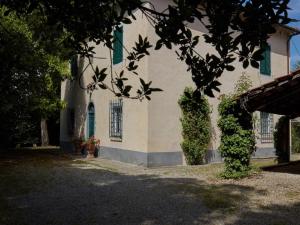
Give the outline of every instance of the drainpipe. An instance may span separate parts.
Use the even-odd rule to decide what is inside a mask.
[[[292,37],[293,37],[300,34],[300,31],[298,31],[294,33],[289,36],[287,42],[287,57],[288,55],[287,60],[287,74],[290,74],[290,44]]]

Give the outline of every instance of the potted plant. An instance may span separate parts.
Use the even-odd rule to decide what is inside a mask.
[[[95,152],[97,148],[97,154],[98,152],[98,147],[100,144],[100,140],[95,138],[96,137],[92,136],[88,139],[86,146],[87,144],[87,150],[90,155],[94,155],[95,157]]]

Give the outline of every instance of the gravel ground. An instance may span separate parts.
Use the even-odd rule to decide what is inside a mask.
[[[33,225],[130,225],[149,225],[158,224],[167,225],[171,224],[186,225],[198,224],[215,225],[227,224],[272,225],[300,225],[300,176],[296,169],[297,165],[293,165],[293,174],[286,167],[277,173],[278,168],[267,172],[258,173],[249,178],[236,181],[216,179],[216,175],[223,169],[221,164],[201,166],[188,166],[157,168],[149,169],[102,159],[80,159],[60,154],[55,151],[21,152],[0,155],[0,224]]]

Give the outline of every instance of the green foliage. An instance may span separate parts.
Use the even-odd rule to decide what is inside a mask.
[[[1,122],[0,135],[2,140],[0,145],[14,145],[17,143],[38,143],[40,132],[40,119],[52,117],[56,123],[59,117],[59,111],[63,104],[60,99],[60,84],[62,80],[70,74],[67,62],[67,53],[63,47],[59,44],[59,40],[50,44],[36,39],[37,33],[41,31],[43,26],[40,16],[34,14],[27,16],[19,17],[14,13],[4,16],[6,9],[2,7],[0,10],[0,19],[1,23],[0,30],[0,58],[1,62],[0,73],[0,83],[1,97],[2,101],[0,107],[0,124]]]
[[[237,100],[237,94],[233,94],[231,95],[226,95],[222,96],[218,109],[220,117],[218,123],[218,125],[221,131],[221,143],[219,147],[219,151],[224,159],[225,165],[225,171],[221,175],[222,177],[227,178],[232,178],[234,179],[242,177],[247,176],[250,169],[250,159],[251,155],[255,149],[255,137],[253,129],[253,125],[252,114],[246,111],[242,108]],[[241,91],[245,88],[249,88],[248,81],[242,76],[237,85],[235,90]]]
[[[209,142],[211,137],[210,124],[210,108],[207,100],[203,97],[193,95],[194,92],[192,88],[185,88],[184,93],[180,98],[178,102],[181,108],[182,112],[182,116],[181,120],[183,141],[181,144],[184,153],[188,164],[193,165],[203,164],[206,151],[207,151]]]
[[[274,146],[276,150],[276,154],[279,162],[287,162],[289,159],[289,153],[286,148],[286,144],[285,142],[290,140],[285,140],[284,136],[285,137],[287,137],[286,132],[288,132],[289,126],[289,117],[285,116],[282,116],[278,121],[275,126],[275,129],[273,133],[274,145]]]
[[[53,34],[47,36],[41,32],[39,36],[44,40],[56,40],[56,34],[65,31],[66,35],[62,37],[61,42],[68,46],[72,46],[81,56],[90,57],[96,54],[94,50],[96,45],[103,45],[112,50],[114,41],[113,30],[124,25],[124,31],[135,19],[136,11],[142,14],[154,26],[157,37],[155,43],[150,43],[148,39],[139,35],[138,39],[131,49],[126,46],[122,46],[128,54],[125,68],[119,73],[110,72],[110,76],[106,76],[105,80],[100,81],[95,79],[93,85],[89,85],[92,91],[97,86],[111,91],[116,95],[136,99],[150,99],[149,94],[161,90],[150,86],[151,82],[140,81],[141,87],[136,90],[129,84],[130,80],[139,75],[138,69],[139,63],[145,56],[149,55],[150,49],[158,50],[164,47],[175,51],[180,61],[185,64],[188,71],[190,71],[198,93],[203,93],[209,96],[214,96],[213,91],[219,91],[219,83],[218,78],[226,71],[231,71],[235,70],[234,62],[239,60],[245,69],[250,65],[255,68],[259,67],[259,62],[262,58],[263,50],[259,49],[275,31],[274,24],[288,24],[291,20],[288,16],[288,6],[289,0],[257,0],[253,1],[237,0],[211,0],[195,1],[177,0],[167,5],[165,9],[156,9],[156,3],[139,0],[122,0],[114,1],[92,0],[87,1],[57,0],[50,1],[46,0],[2,0],[1,4],[8,7],[6,15],[14,11],[21,15],[27,15],[37,11],[41,14],[43,20],[36,21],[45,21],[45,25],[50,25]],[[199,23],[206,28],[208,32],[203,34],[201,38],[216,50],[208,53],[197,52],[200,37],[195,35],[187,24],[192,23],[197,27]],[[96,69],[90,64],[91,68],[96,75]],[[131,77],[132,72],[137,76]]]
[[[300,153],[300,127],[299,122],[293,122],[292,125],[291,129],[292,137],[292,153]]]

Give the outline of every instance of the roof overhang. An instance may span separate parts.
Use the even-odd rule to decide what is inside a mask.
[[[300,33],[300,30],[298,28],[289,26],[287,25],[276,25],[282,28],[288,32],[289,33],[291,34],[289,35],[298,34]]]
[[[257,88],[251,90],[239,96],[239,100],[243,107],[250,112],[259,111],[267,112],[282,115],[287,115],[291,117],[295,117],[300,116],[300,69],[290,74],[280,77],[271,82],[265,84]]]

